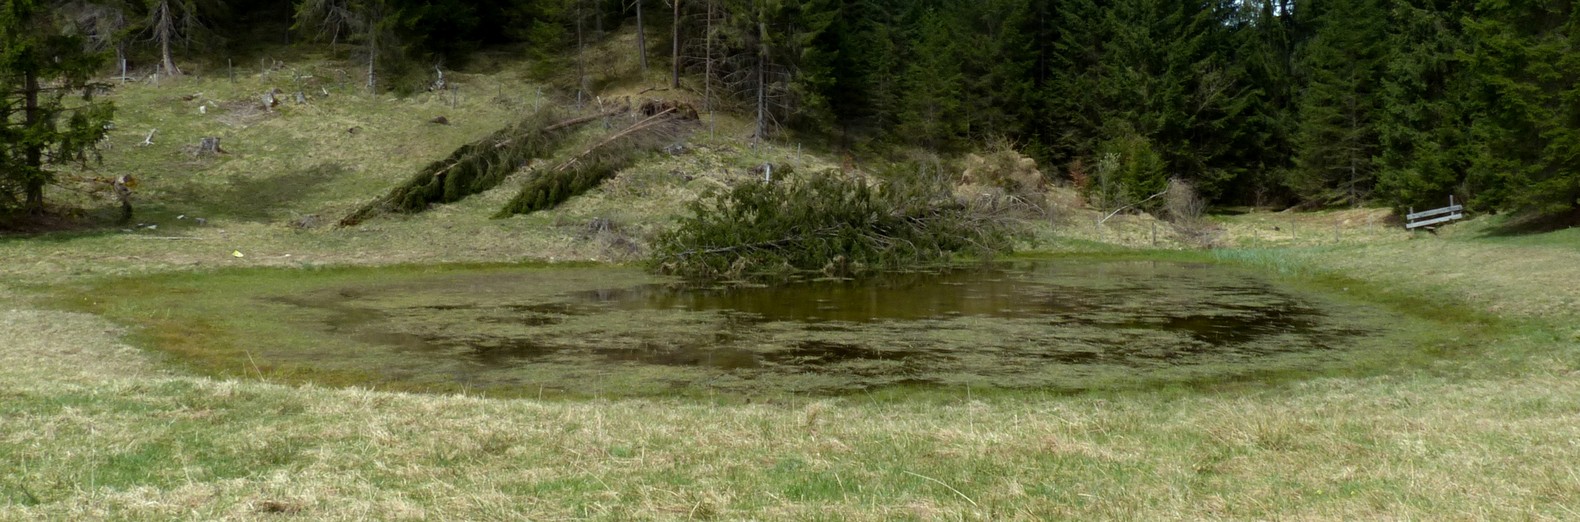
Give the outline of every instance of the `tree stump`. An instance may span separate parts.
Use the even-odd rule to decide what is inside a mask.
[[[278,95],[282,93],[281,89],[275,88],[268,91],[263,94],[262,97],[263,106],[266,111],[272,111],[273,108],[280,105],[280,101]]]
[[[131,222],[133,217],[133,207],[131,202],[132,188],[136,183],[134,179],[128,175],[123,175],[116,178],[112,181],[112,190],[119,201],[121,205],[121,212],[119,223],[123,225]]]
[[[226,152],[220,147],[220,137],[203,137],[200,141],[196,155],[217,155]]]

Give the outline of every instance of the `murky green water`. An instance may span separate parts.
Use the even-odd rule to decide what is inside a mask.
[[[227,338],[253,364],[275,375],[343,372],[368,382],[410,388],[491,390],[514,394],[629,395],[783,392],[838,393],[902,385],[1080,389],[1165,380],[1228,378],[1264,372],[1321,368],[1383,344],[1394,314],[1342,298],[1283,288],[1255,274],[1218,266],[1153,262],[1036,261],[935,274],[898,274],[866,281],[816,281],[772,287],[689,287],[656,281],[633,270],[598,268],[485,269],[424,274],[339,273],[331,278],[304,275],[288,284],[248,286],[243,279],[180,282],[187,291],[230,298],[189,299],[196,313],[223,313],[227,306],[245,307],[247,318],[205,322]]]

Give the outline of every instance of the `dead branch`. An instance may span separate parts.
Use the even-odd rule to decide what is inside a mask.
[[[670,108],[634,124],[621,131],[614,134],[590,147],[556,168],[556,172],[561,172],[569,168],[593,152],[621,138],[653,126],[657,124],[659,119],[674,111],[674,108]]]
[[[582,117],[567,120],[545,127],[543,131],[551,131],[592,121],[601,118],[608,117],[624,113],[629,112],[631,108],[628,99],[625,104],[619,107],[604,112]],[[503,145],[495,145],[497,147]]]
[[[772,248],[822,235],[832,231],[838,227],[824,227],[824,228],[804,233],[772,240],[749,244],[727,246],[704,249],[696,249],[676,253],[673,257],[683,258],[692,255],[707,255],[731,252],[741,250],[758,250]]]
[[[1122,211],[1145,203],[1151,200],[1163,196],[1169,192],[1167,189],[1159,193],[1153,195],[1139,202],[1132,204],[1123,206],[1117,209],[1098,222],[1098,225],[1102,225],[1108,220]]]

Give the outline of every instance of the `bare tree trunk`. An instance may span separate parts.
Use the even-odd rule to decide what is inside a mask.
[[[646,53],[645,30],[642,11],[642,0],[635,0],[637,27],[637,43],[641,69],[645,72],[648,68],[648,62]]]
[[[161,50],[163,76],[179,76],[183,73],[174,65],[170,44],[175,35],[175,21],[171,11],[169,0],[164,0],[156,7],[155,22],[155,37],[159,42]]]
[[[755,138],[762,139],[766,137],[766,72],[768,52],[765,13],[763,7],[759,3],[759,43],[757,70],[757,117]]]
[[[704,80],[705,84],[704,89],[704,103],[705,109],[709,112],[711,120],[713,105],[711,91],[712,67],[713,66],[712,43],[714,38],[712,30],[715,0],[708,0],[707,11],[706,28],[704,33],[705,41],[705,50],[704,65],[705,69]]]
[[[43,193],[45,182],[42,170],[43,149],[41,145],[30,143],[25,146],[25,167],[32,171],[25,179],[25,209],[32,214],[42,214],[44,210]],[[40,109],[38,99],[40,88],[38,77],[31,71],[24,71],[24,128],[31,130],[40,124]]]
[[[672,76],[671,87],[678,89],[680,86],[680,75],[681,63],[680,56],[681,0],[672,0],[673,4],[672,50]]]
[[[371,94],[376,94],[376,63],[378,52],[378,29],[375,27],[370,27],[369,32],[367,83],[368,88]]]
[[[576,57],[577,79],[577,91],[576,96],[578,107],[581,106],[586,88],[586,78],[583,53],[584,49],[584,39],[583,30],[584,20],[583,7],[585,2],[582,0],[578,0],[576,4],[576,27],[577,49]]]
[[[714,20],[716,0],[707,0],[707,15],[704,36],[705,40],[704,75],[704,106],[709,115],[710,136],[715,135],[717,119],[713,113],[714,107],[711,90],[713,62],[712,45],[714,38],[712,28]]]

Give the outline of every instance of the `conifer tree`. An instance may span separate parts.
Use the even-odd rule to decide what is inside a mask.
[[[1460,21],[1469,15],[1468,2],[1461,0],[1394,0],[1392,4],[1393,30],[1388,41],[1389,51],[1380,99],[1382,109],[1378,126],[1380,157],[1377,192],[1380,197],[1399,208],[1439,206],[1461,187],[1469,160],[1469,134],[1473,113],[1468,95],[1463,56],[1469,48]]]
[[[1241,3],[1237,23],[1242,26],[1233,53],[1236,73],[1248,87],[1242,94],[1246,109],[1240,125],[1244,133],[1235,148],[1233,161],[1243,169],[1236,183],[1226,188],[1222,197],[1258,205],[1283,199],[1286,192],[1282,178],[1292,165],[1292,144],[1295,123],[1296,79],[1294,75],[1294,49],[1297,39],[1292,0],[1258,0]]]
[[[935,10],[928,10],[921,15],[912,35],[913,52],[903,75],[904,92],[901,103],[902,109],[899,120],[899,132],[918,144],[934,149],[948,146],[964,126],[961,85],[963,77],[955,43],[959,37],[956,29],[950,25],[948,17]]]
[[[1474,96],[1479,109],[1472,131],[1473,149],[1468,173],[1479,202],[1492,209],[1527,212],[1547,216],[1572,214],[1580,208],[1580,52],[1580,21],[1569,2],[1482,2],[1468,28],[1474,50],[1469,55],[1471,72],[1476,76]]]
[[[1375,158],[1379,155],[1377,121],[1380,115],[1379,98],[1388,14],[1379,0],[1333,0],[1298,8],[1301,16],[1309,15],[1315,36],[1299,51],[1299,69],[1304,72],[1305,83],[1298,102],[1299,117],[1294,152],[1296,169],[1291,175],[1290,186],[1301,198],[1317,204],[1358,204],[1367,196],[1375,182],[1376,168]]]
[[[1034,57],[1034,34],[1029,33],[1030,3],[1025,0],[983,0],[978,2],[955,2],[950,7],[949,17],[958,20],[957,60],[961,71],[962,93],[963,133],[971,139],[982,140],[1008,135],[1014,128],[1012,114],[1027,103],[1033,80]]]
[[[1007,112],[1014,121],[1011,136],[1017,140],[1025,153],[1045,161],[1053,155],[1048,146],[1048,138],[1052,131],[1047,124],[1047,116],[1050,112],[1047,95],[1049,86],[1056,73],[1052,65],[1055,36],[1060,32],[1054,21],[1053,2],[1031,1],[1019,10],[1015,21],[1016,29],[1013,37],[1021,40],[1006,43],[1016,62],[1012,67],[1021,69],[1024,75],[1012,99],[1006,100],[1012,106]]]
[[[113,106],[107,102],[93,100],[94,88],[89,81],[96,69],[104,64],[103,54],[87,52],[81,38],[64,35],[51,19],[50,5],[39,0],[0,0],[0,208],[12,207],[19,203],[32,214],[44,211],[44,187],[55,179],[49,165],[88,160],[89,154],[102,138],[113,113]]]
[[[1069,0],[1055,3],[1049,15],[1055,34],[1046,58],[1050,76],[1039,94],[1047,111],[1039,117],[1044,150],[1048,151],[1049,159],[1058,164],[1066,164],[1091,155],[1102,135],[1103,113],[1099,85],[1103,78],[1101,64],[1111,32],[1106,13],[1095,0]]]
[[[1154,171],[1155,178],[1131,185],[1132,197],[1144,198],[1167,184],[1167,177],[1178,176],[1193,181],[1207,194],[1216,195],[1236,171],[1228,162],[1241,132],[1241,114],[1246,108],[1245,87],[1221,56],[1232,40],[1227,19],[1231,13],[1211,2],[1166,0],[1116,0],[1103,12],[1102,24],[1107,27],[1091,82],[1096,112],[1095,138],[1126,143],[1145,142],[1162,157],[1165,168]],[[1144,160],[1137,156],[1120,158],[1121,162]]]
[[[893,0],[844,0],[820,37],[814,43],[826,59],[828,79],[820,84],[835,125],[848,143],[851,133],[878,135],[892,129],[898,110],[903,43],[898,13],[903,9]]]
[[[336,41],[343,34],[350,40],[363,44],[366,63],[366,86],[371,91],[378,91],[380,70],[397,64],[402,50],[398,29],[410,21],[404,5],[398,0],[299,0],[296,13],[296,28],[303,30],[311,30],[321,37],[327,36]]]
[[[172,46],[189,38],[196,25],[196,3],[191,0],[146,0],[148,11],[146,25],[159,49],[161,59],[160,64],[160,74],[167,76],[182,76],[182,71],[174,64]]]

